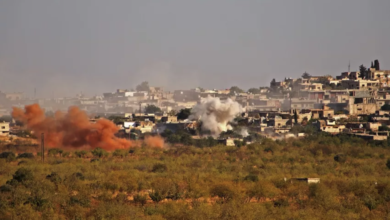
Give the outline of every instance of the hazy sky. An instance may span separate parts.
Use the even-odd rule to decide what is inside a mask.
[[[271,78],[298,77],[305,71],[313,75],[328,74],[335,75],[347,70],[348,62],[351,61],[351,69],[356,70],[360,64],[370,65],[370,60],[379,59],[382,69],[390,69],[390,0],[193,0],[137,0],[0,0],[0,91],[21,91],[31,95],[36,87],[38,96],[73,95],[80,92],[92,95],[121,88],[133,88],[142,81],[149,81],[151,85],[168,87],[178,89],[200,86],[207,88],[225,88],[235,85],[245,88],[269,85]]]

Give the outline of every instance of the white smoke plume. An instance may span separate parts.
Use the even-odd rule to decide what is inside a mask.
[[[225,101],[221,101],[219,98],[213,97],[208,96],[207,98],[202,98],[199,104],[198,104],[192,108],[191,113],[190,119],[196,119],[202,121],[202,128],[211,132],[213,136],[217,136],[222,132],[233,129],[228,122],[232,122],[236,116],[244,111],[244,108],[237,102],[230,99],[230,98]]]
[[[239,133],[241,136],[245,137],[249,136],[249,134],[247,128],[242,128]]]

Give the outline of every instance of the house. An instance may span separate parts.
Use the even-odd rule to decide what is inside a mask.
[[[377,110],[377,105],[375,99],[372,97],[356,96],[354,97],[350,97],[346,110],[348,110],[350,115],[370,114],[374,114]]]
[[[10,131],[10,123],[8,122],[0,122],[0,136],[8,136]]]
[[[6,93],[6,99],[11,100],[11,101],[22,100],[23,98],[23,93]]]
[[[370,122],[367,124],[367,128],[373,131],[378,131],[379,127],[383,125],[380,123],[376,123]]]
[[[175,92],[174,90],[173,98],[175,102],[180,102],[184,103],[188,102],[197,103],[200,99],[200,92],[199,92],[195,90],[176,90]]]
[[[317,109],[321,108],[322,109],[323,104],[321,103],[317,103],[317,101],[315,100],[309,100],[301,98],[300,99],[296,98],[292,98],[290,99],[285,99],[282,104],[281,107],[282,111],[289,111],[292,109],[300,110],[305,109]]]
[[[179,120],[177,120],[177,116],[165,116],[161,117],[161,122],[168,123],[175,123]]]
[[[319,109],[311,109],[312,117],[310,118],[314,119],[331,118],[334,116],[334,110],[330,108],[327,106],[323,106],[323,108]]]
[[[321,131],[329,133],[334,134],[342,133],[344,131],[345,127],[345,125],[327,125],[320,128]]]
[[[230,138],[226,138],[226,139],[219,140],[220,143],[225,145],[228,146],[235,146],[235,145],[234,141],[237,139]]]
[[[371,89],[379,87],[379,81],[377,80],[363,80],[361,79],[357,80],[349,79],[347,80],[343,80],[342,79],[341,84],[344,88],[351,89]]]

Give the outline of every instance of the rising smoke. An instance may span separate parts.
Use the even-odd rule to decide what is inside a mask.
[[[226,101],[222,101],[218,98],[209,96],[206,98],[202,98],[199,104],[198,104],[191,110],[191,114],[190,119],[196,119],[202,121],[202,128],[211,132],[213,136],[218,136],[222,132],[233,129],[229,123],[233,121],[236,116],[244,111],[243,107],[237,102],[232,100],[229,97]]]
[[[77,107],[70,107],[67,113],[58,112],[57,111],[53,117],[46,117],[43,109],[37,104],[27,105],[24,110],[19,108],[13,108],[12,116],[17,120],[21,122],[30,130],[34,132],[37,136],[44,132],[45,138],[45,144],[50,147],[64,147],[77,148],[82,147],[95,148],[99,147],[106,150],[125,149],[131,147],[133,143],[128,140],[115,137],[115,133],[117,133],[118,129],[116,125],[107,119],[100,119],[94,123],[90,122],[86,113]]]

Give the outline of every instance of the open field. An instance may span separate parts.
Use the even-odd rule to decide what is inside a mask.
[[[265,139],[258,143],[251,144],[240,148],[221,146],[208,147],[172,146],[166,149],[138,148],[108,152],[99,149],[90,151],[63,151],[51,150],[46,153],[46,160],[43,164],[38,155],[31,159],[10,157],[0,160],[0,219],[385,219],[390,216],[390,170],[386,165],[390,150],[386,142],[368,143],[356,138],[342,137],[318,136],[302,139],[275,141]],[[292,180],[299,177],[320,178],[320,183],[309,184]]]

